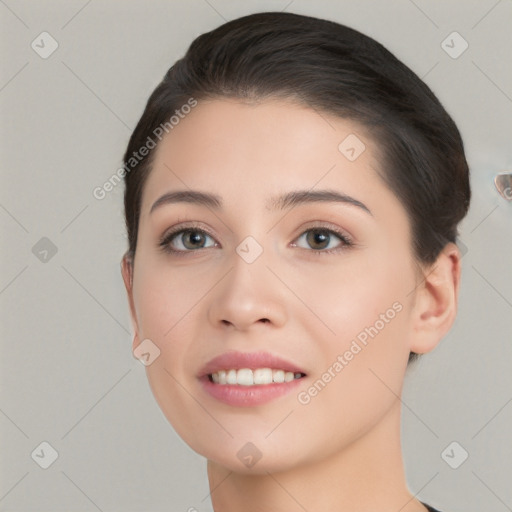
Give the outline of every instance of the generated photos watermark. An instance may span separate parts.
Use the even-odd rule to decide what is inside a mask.
[[[351,342],[350,346],[344,353],[337,356],[336,359],[316,381],[306,390],[301,391],[297,396],[298,402],[303,405],[309,404],[313,398],[325,388],[363,349],[368,346],[369,341],[374,338],[402,311],[403,307],[401,303],[396,301],[385,312],[380,314],[378,319],[370,326],[363,329]]]
[[[157,144],[156,140],[161,141],[165,134],[167,134],[179,124],[181,120],[187,116],[198,103],[196,99],[192,97],[179,108],[175,110],[174,114],[166,121],[153,130],[152,135],[148,136],[144,144],[128,158],[123,167],[118,168],[101,186],[98,186],[93,189],[93,196],[98,200],[103,200],[122,180],[130,172],[149,154],[150,150],[154,149]]]

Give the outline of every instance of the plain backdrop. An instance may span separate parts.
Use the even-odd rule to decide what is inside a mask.
[[[153,88],[196,36],[238,16],[260,11],[283,10],[326,18],[351,26],[379,40],[430,85],[461,130],[471,170],[473,195],[470,213],[461,226],[460,241],[464,251],[459,315],[451,332],[435,350],[409,369],[403,400],[403,447],[410,490],[444,512],[505,512],[512,509],[511,483],[512,363],[512,204],[498,195],[493,182],[496,173],[512,168],[512,29],[511,0],[276,1],[246,0],[135,1],[67,0],[38,1],[2,0],[0,4],[2,54],[0,82],[2,187],[0,197],[0,223],[2,231],[0,287],[1,319],[0,412],[0,511],[168,511],[211,511],[204,459],[187,448],[163,416],[150,391],[143,365],[131,355],[131,327],[119,263],[126,246],[122,207],[123,185],[117,186],[101,201],[92,194],[117,170],[130,135]]]

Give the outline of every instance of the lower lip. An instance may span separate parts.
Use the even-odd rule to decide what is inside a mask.
[[[214,398],[228,405],[240,407],[248,407],[262,405],[289,393],[302,383],[304,378],[296,379],[290,382],[248,386],[238,385],[222,385],[211,382],[207,376],[201,379],[204,390]]]

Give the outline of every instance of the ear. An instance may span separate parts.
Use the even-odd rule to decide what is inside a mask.
[[[449,243],[443,249],[435,262],[424,271],[424,278],[417,287],[413,314],[414,331],[412,336],[410,350],[419,354],[428,352],[434,349],[451,327],[455,319],[457,309],[461,267],[461,258],[460,251],[454,243]]]
[[[132,345],[132,353],[136,347],[140,344],[139,331],[135,307],[133,297],[133,277],[134,265],[133,258],[126,254],[122,257],[121,266],[121,271],[128,298],[133,331],[134,331],[134,337]]]

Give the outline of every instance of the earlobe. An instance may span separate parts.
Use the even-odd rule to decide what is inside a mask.
[[[132,346],[132,352],[139,344],[139,333],[136,313],[133,295],[133,259],[126,254],[125,254],[121,262],[121,271],[128,298],[130,313],[134,335]]]
[[[458,296],[460,277],[460,252],[455,244],[449,243],[443,249],[436,260],[425,272],[423,280],[417,287],[413,318],[414,330],[411,342],[410,351],[417,353],[425,353],[433,350],[452,326],[457,312]]]

